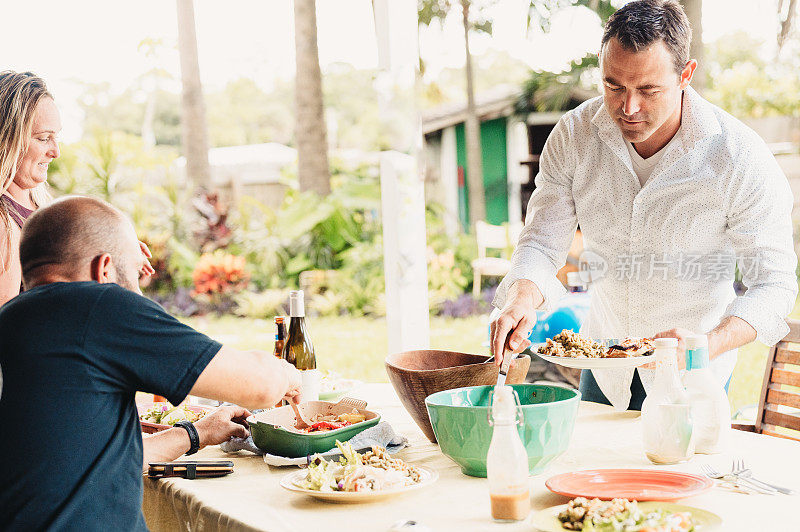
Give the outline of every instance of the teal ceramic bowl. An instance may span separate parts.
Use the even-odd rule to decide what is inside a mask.
[[[487,420],[490,397],[493,386],[478,386],[454,389],[435,393],[427,397],[425,401],[436,438],[443,453],[458,463],[464,473],[471,476],[486,477],[486,458],[493,431]],[[517,430],[527,451],[530,474],[537,474],[567,449],[572,435],[580,398],[580,392],[556,386],[528,384],[511,385],[519,397],[524,420]]]

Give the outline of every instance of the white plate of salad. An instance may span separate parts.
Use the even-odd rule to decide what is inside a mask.
[[[571,368],[590,369],[600,369],[627,368],[641,366],[655,361],[654,346],[651,339],[645,338],[603,339],[595,340],[569,330],[565,330],[543,343],[531,345],[530,350],[541,358],[549,362]]]
[[[710,532],[719,529],[722,523],[721,518],[712,512],[696,508],[668,502],[641,502],[616,499],[607,502],[597,499],[575,498],[567,504],[553,507],[537,512],[531,521],[535,529],[544,532],[562,532],[566,530],[581,530],[585,532],[635,532],[652,531],[675,532]]]
[[[370,451],[360,454],[353,450],[349,443],[336,442],[337,446],[343,455],[338,461],[326,460],[319,456],[313,456],[308,467],[285,476],[280,483],[282,487],[293,492],[305,494],[324,501],[343,503],[370,502],[408,493],[428,486],[438,480],[438,472],[425,467],[412,465],[391,456],[381,447],[375,447]]]

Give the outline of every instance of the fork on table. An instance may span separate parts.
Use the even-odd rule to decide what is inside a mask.
[[[753,475],[751,469],[747,468],[743,459],[734,459],[732,465],[731,473],[738,478],[746,479],[753,484],[771,488],[783,494],[792,495],[796,494],[797,492],[793,490],[772,484],[756,479]]]
[[[701,464],[701,468],[704,474],[709,478],[721,480],[733,483],[735,485],[740,485],[750,490],[760,493],[773,495],[778,493],[777,490],[770,487],[762,487],[750,482],[749,479],[737,476],[732,473],[721,473],[712,466],[708,464]]]

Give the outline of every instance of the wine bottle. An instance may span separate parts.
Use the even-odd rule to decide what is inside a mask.
[[[283,351],[283,358],[288,362],[293,365],[300,371],[302,380],[301,391],[303,401],[315,401],[319,399],[320,381],[321,377],[317,368],[316,360],[313,345],[309,336],[305,320],[304,303],[304,294],[302,290],[290,292],[290,319],[288,332]]]
[[[274,355],[278,358],[282,358],[285,344],[286,334],[285,318],[282,316],[276,316],[274,320],[276,327],[275,344]]]
[[[274,349],[274,355],[278,358],[282,358],[285,344],[286,332],[285,320],[284,316],[276,316],[274,320],[276,327],[276,331]],[[282,398],[275,406],[276,408],[285,405]]]

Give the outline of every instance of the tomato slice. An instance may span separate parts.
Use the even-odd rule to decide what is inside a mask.
[[[343,423],[335,422],[330,422],[322,421],[324,422],[313,423],[310,430],[312,431],[335,430],[347,426]]]

